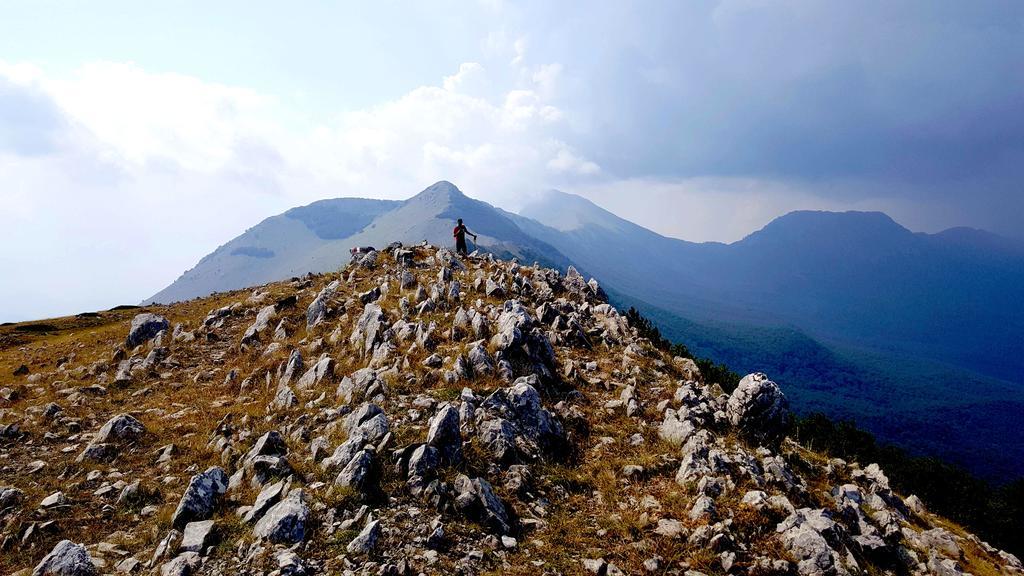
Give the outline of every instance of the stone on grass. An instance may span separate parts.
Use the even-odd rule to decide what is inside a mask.
[[[98,574],[90,556],[85,547],[69,540],[62,540],[41,561],[32,572],[32,576],[93,576]]]
[[[192,477],[172,517],[172,525],[178,529],[182,529],[190,522],[209,519],[212,515],[221,498],[228,489],[228,478],[222,468],[215,466],[203,472]]]

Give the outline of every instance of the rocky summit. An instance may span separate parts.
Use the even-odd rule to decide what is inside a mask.
[[[174,304],[52,320],[44,330],[0,330],[0,571],[28,575],[144,574],[389,575],[444,574],[662,574],[685,575],[1024,574],[1020,561],[931,512],[919,497],[895,493],[878,465],[830,459],[793,442],[787,434],[793,418],[783,391],[765,373],[748,374],[731,394],[702,376],[694,361],[657,350],[608,302],[598,282],[569,269],[566,273],[477,254],[464,258],[430,245],[393,246],[356,254],[344,269]]]

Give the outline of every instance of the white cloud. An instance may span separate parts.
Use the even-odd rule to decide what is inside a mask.
[[[548,168],[561,173],[569,172],[584,175],[594,175],[600,173],[600,167],[596,164],[583,158],[578,155],[566,145],[560,143],[556,143],[559,147],[555,156],[547,164]]]
[[[444,89],[453,92],[471,93],[466,90],[468,84],[483,77],[484,69],[480,64],[475,62],[468,62],[461,64],[457,73],[453,75],[445,77],[442,84]]]
[[[515,206],[523,194],[596,173],[598,168],[559,138],[563,113],[532,84],[504,87],[494,99],[483,95],[494,81],[479,63],[465,63],[435,86],[421,86],[393,100],[320,120],[307,127],[290,123],[288,105],[275,96],[177,74],[153,73],[129,63],[91,63],[66,76],[52,75],[34,66],[0,63],[0,78],[34,91],[65,120],[59,146],[41,156],[28,157],[0,147],[0,173],[4,182],[0,214],[6,224],[0,232],[2,266],[23,282],[0,285],[0,320],[73,312],[140,300],[161,288],[205,254],[264,217],[319,198],[346,195],[403,198],[442,178],[454,181],[467,192],[500,205]],[[70,276],[77,281],[73,291],[64,286]]]
[[[522,36],[516,39],[513,43],[514,56],[510,63],[514,66],[517,66],[523,64],[525,60],[528,44],[526,37]]]

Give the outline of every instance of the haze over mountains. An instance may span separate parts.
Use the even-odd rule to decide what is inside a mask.
[[[450,244],[455,219],[461,217],[479,237],[480,246],[501,255],[563,268],[571,263],[599,280],[618,303],[637,306],[659,324],[667,335],[742,372],[764,369],[795,391],[792,398],[798,408],[822,410],[834,416],[851,417],[883,437],[918,450],[956,460],[989,477],[1004,478],[1024,473],[1024,435],[1017,425],[1024,405],[1024,247],[979,230],[953,229],[936,234],[913,233],[881,213],[793,212],[734,244],[694,243],[665,237],[616,216],[578,196],[551,191],[515,215],[465,196],[452,183],[440,182],[404,202],[344,198],[320,201],[267,219],[213,252],[148,301],[170,302],[312,272],[333,271],[348,261],[351,246],[382,246],[393,241]]]

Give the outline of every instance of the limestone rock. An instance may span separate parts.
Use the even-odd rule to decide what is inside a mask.
[[[150,313],[142,313],[135,316],[132,321],[128,335],[126,339],[126,346],[129,350],[155,337],[159,332],[169,329],[170,325],[167,319],[162,316]]]
[[[306,502],[306,497],[303,489],[296,489],[291,492],[288,497],[271,507],[261,519],[256,523],[253,532],[257,538],[266,539],[273,543],[292,544],[303,541],[306,536],[307,523],[310,515],[310,510]]]
[[[172,525],[178,529],[182,529],[190,522],[208,519],[213,513],[221,498],[228,489],[228,478],[222,468],[214,466],[203,472],[192,477],[172,517]]]
[[[454,483],[455,495],[455,508],[472,519],[485,525],[490,529],[500,534],[508,534],[512,529],[506,508],[499,498],[495,495],[491,486],[487,481],[481,478],[470,479],[467,475],[459,475]]]
[[[33,570],[32,576],[93,576],[99,573],[95,567],[90,556],[85,547],[68,540],[62,540],[51,550]]]
[[[365,525],[358,535],[347,545],[347,551],[352,554],[362,555],[370,553],[375,547],[380,535],[380,531],[379,520],[370,520]]]
[[[726,411],[729,422],[744,436],[756,442],[769,443],[777,442],[784,436],[792,422],[792,414],[789,409],[787,401],[780,388],[763,373],[753,373],[744,377],[729,398]]]

